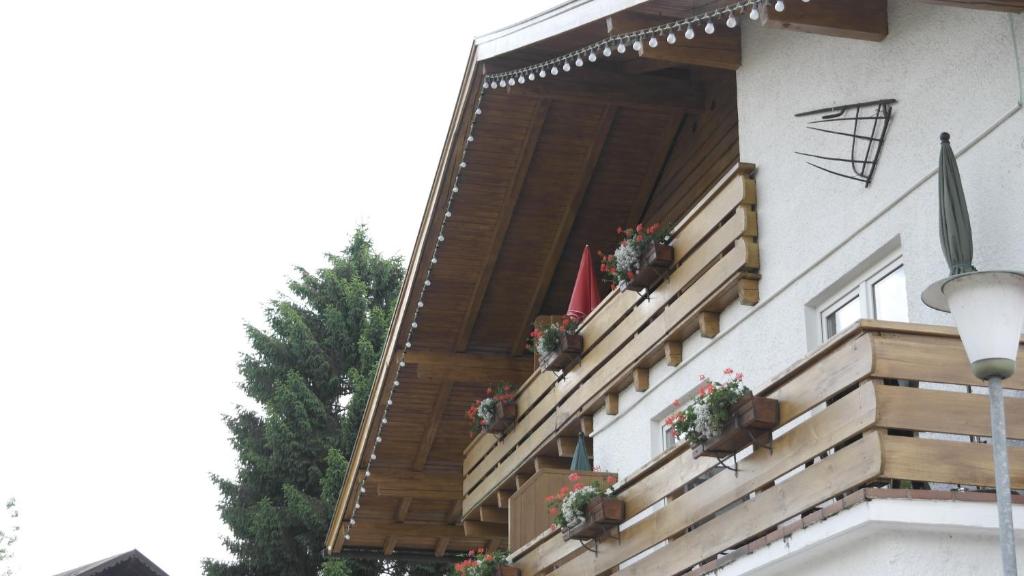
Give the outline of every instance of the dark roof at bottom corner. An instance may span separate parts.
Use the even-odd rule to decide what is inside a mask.
[[[136,549],[127,552],[101,560],[60,573],[54,576],[170,576]]]

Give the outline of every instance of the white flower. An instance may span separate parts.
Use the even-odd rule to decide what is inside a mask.
[[[562,502],[561,511],[563,517],[568,525],[584,519],[585,515],[584,504],[597,495],[597,491],[593,486],[587,485],[578,490],[575,490],[566,495]]]
[[[628,241],[625,245],[621,245],[616,249],[614,253],[616,268],[622,272],[638,270],[639,266],[640,256],[636,244]]]
[[[477,416],[485,427],[492,424],[496,416],[496,406],[497,402],[492,398],[486,398],[481,401],[477,411]]]

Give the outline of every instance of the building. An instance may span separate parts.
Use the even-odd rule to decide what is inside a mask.
[[[168,576],[166,572],[161,569],[136,549],[101,560],[58,574],[57,576]]]
[[[326,543],[328,553],[447,558],[473,547],[508,548],[521,574],[952,574],[995,573],[999,566],[991,450],[987,400],[948,317],[921,304],[921,290],[948,273],[940,247],[936,173],[940,132],[951,132],[974,225],[976,264],[983,269],[1024,269],[1024,243],[1016,229],[1024,218],[1023,1],[826,0],[766,2],[575,0],[475,41],[377,380]],[[564,374],[540,370],[522,345],[538,318],[565,313],[584,244],[608,251],[617,244],[616,227],[660,221],[671,233],[675,265],[648,293],[612,290],[583,324],[584,353]],[[693,399],[701,374],[720,374],[725,367],[741,371],[755,394],[779,400],[781,423],[771,446],[739,452],[737,472],[722,470],[716,458],[695,458],[664,427],[675,401]],[[625,502],[626,522],[595,543],[565,540],[548,525],[542,498],[563,480],[580,430],[587,436],[595,465],[619,475],[614,494]],[[500,381],[517,385],[518,422],[505,436],[470,436],[465,409]],[[1009,437],[1024,440],[1024,398],[1008,398]],[[1024,447],[1009,448],[1015,488],[1024,488]],[[1024,389],[1020,373],[1006,387]]]

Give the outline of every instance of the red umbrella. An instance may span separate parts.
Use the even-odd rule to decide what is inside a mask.
[[[582,321],[593,309],[597,307],[601,300],[589,245],[584,248],[567,315],[574,318],[578,321]]]

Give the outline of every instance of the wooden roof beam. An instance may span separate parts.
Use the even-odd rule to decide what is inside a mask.
[[[704,109],[703,92],[693,83],[669,78],[652,76],[630,76],[598,70],[592,66],[561,73],[557,81],[539,80],[522,85],[506,88],[509,94],[564,101],[597,103],[634,108],[659,110],[676,109],[687,111],[695,111]]]
[[[353,538],[376,538],[385,539],[391,537],[407,537],[420,538],[426,535],[443,538],[453,538],[460,539],[466,537],[463,528],[459,526],[429,523],[401,523],[379,522],[363,520],[358,522],[352,528]]]
[[[1024,11],[1024,0],[923,0],[928,3],[974,9],[1020,13]]]
[[[521,382],[531,375],[534,369],[532,358],[512,357],[502,354],[457,353],[435,350],[414,349],[406,352],[405,361],[409,364],[416,366],[417,380],[433,380],[444,383],[449,382],[478,380],[482,383],[500,381]]]
[[[540,100],[535,106],[533,119],[517,162],[514,178],[501,208],[499,219],[495,227],[488,247],[484,252],[487,256],[483,269],[477,279],[455,348],[458,352],[465,351],[468,347],[477,318],[500,253],[500,249],[510,225],[516,204],[525,184],[535,149],[539,140],[550,104],[548,100]]]
[[[617,107],[609,105],[605,109],[584,163],[581,180],[573,191],[569,204],[557,229],[556,236],[551,244],[524,320],[513,341],[510,345],[513,354],[522,354],[523,348],[522,344],[532,329],[534,320],[537,316],[556,270],[567,240],[571,231],[586,191],[589,187],[595,168],[604,148],[606,140],[617,113]],[[532,357],[524,357],[532,364]]]
[[[828,2],[794,2],[787,4],[787,8],[783,13],[765,9],[762,16],[762,23],[768,27],[785,29],[830,36],[878,42],[884,40],[888,33],[887,0],[833,0]]]

